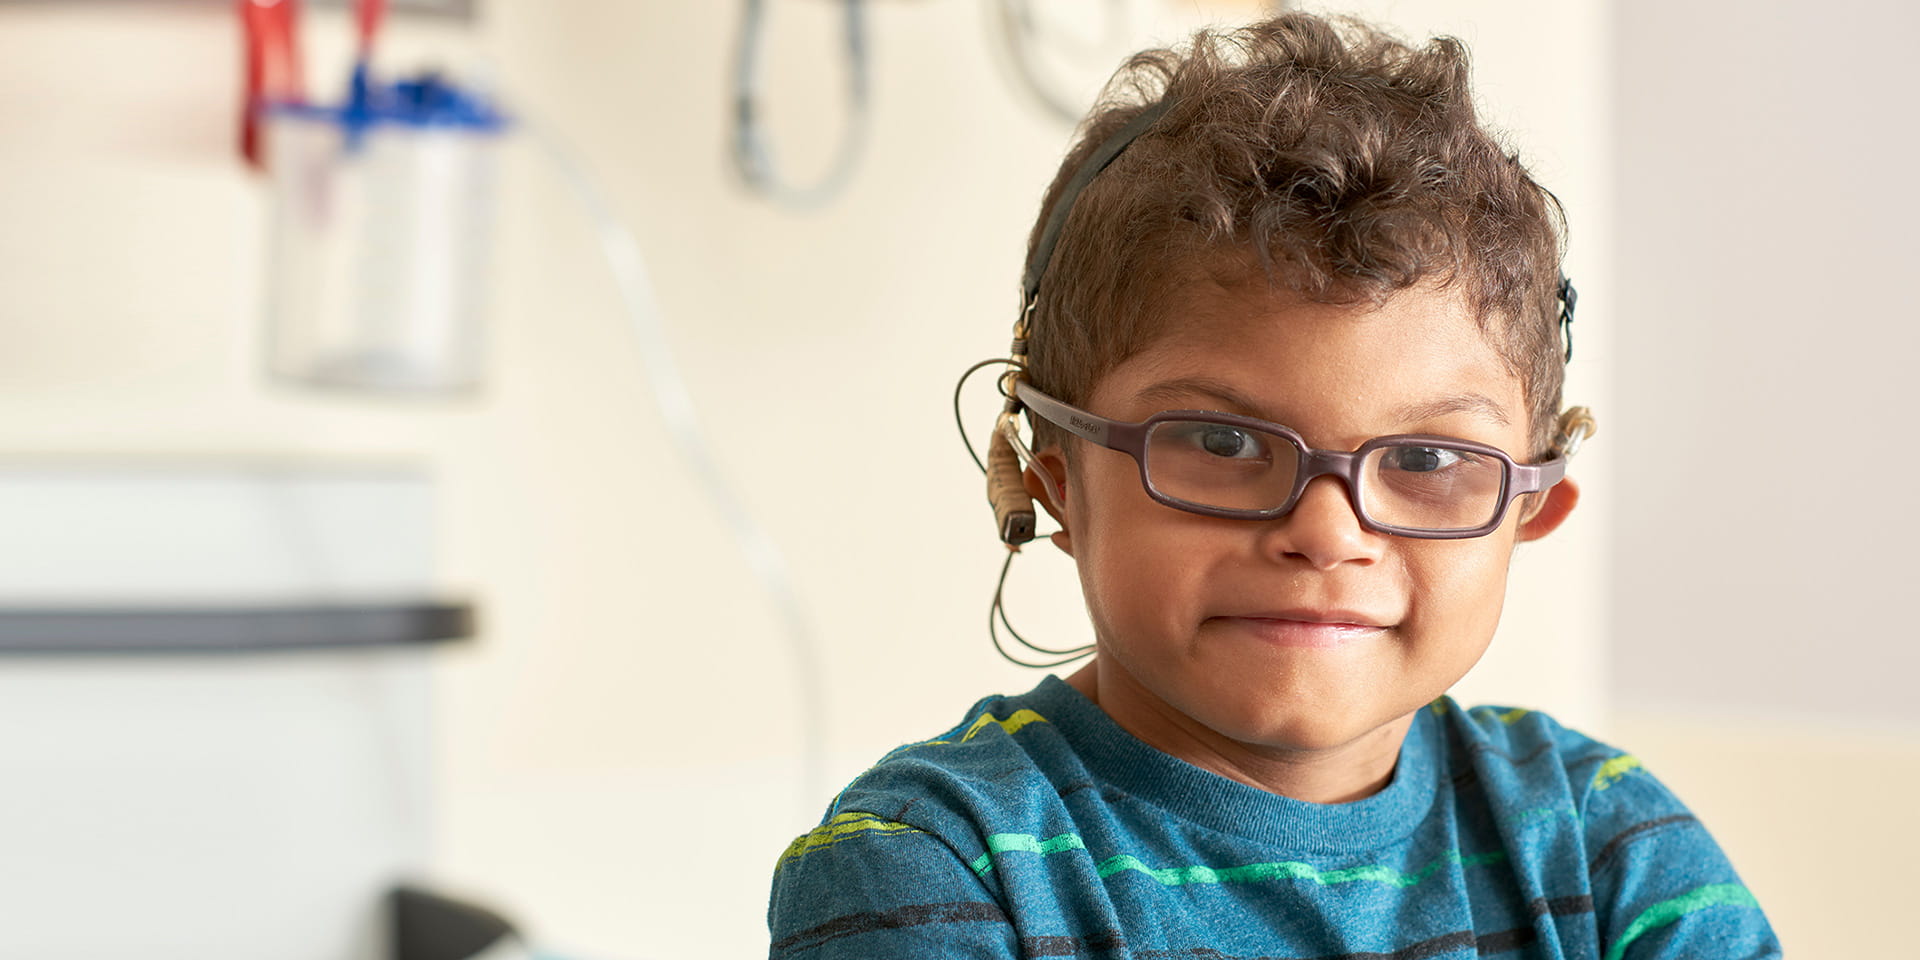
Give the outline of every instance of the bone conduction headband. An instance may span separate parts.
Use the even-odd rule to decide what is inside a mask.
[[[1024,270],[1021,311],[1010,348],[1011,369],[1001,385],[1007,399],[989,444],[987,462],[988,498],[993,507],[1001,541],[1013,549],[1033,539],[1036,514],[1021,477],[1021,462],[1014,443],[1014,416],[1021,408],[1013,387],[1025,365],[1029,323],[1036,306],[1040,286],[1055,246],[1080,192],[1168,110],[1171,103],[1164,98],[1151,105],[1100,144],[1067,182],[1053,205]]]
[[[1096,148],[1065,186],[1052,209],[1031,257],[1026,265],[1023,278],[1024,310],[1030,311],[1036,301],[1041,282],[1055,246],[1078,196],[1090,182],[1170,109],[1170,102],[1164,99],[1151,105]]]

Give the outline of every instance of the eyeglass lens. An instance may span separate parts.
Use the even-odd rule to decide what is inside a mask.
[[[1291,493],[1303,458],[1299,447],[1286,436],[1241,426],[1197,421],[1161,421],[1149,430],[1146,447],[1146,470],[1149,484],[1163,495],[1195,506],[1261,512],[1283,505]],[[1440,445],[1408,443],[1372,447],[1361,461],[1355,501],[1371,522],[1394,527],[1434,531],[1465,530],[1483,526],[1497,513],[1504,488],[1506,465],[1501,459],[1477,451]]]

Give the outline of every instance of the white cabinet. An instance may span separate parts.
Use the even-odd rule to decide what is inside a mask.
[[[415,472],[178,465],[126,467],[0,463],[0,778],[0,904],[0,957],[71,958],[361,960],[385,955],[381,900],[393,881],[417,876],[427,863],[431,833],[430,650],[431,634],[455,632],[465,608],[432,601],[432,490]],[[336,621],[349,646],[329,647],[326,615],[357,610]],[[76,649],[53,655],[17,651],[59,645],[63,638]],[[31,619],[58,612],[60,630]]]

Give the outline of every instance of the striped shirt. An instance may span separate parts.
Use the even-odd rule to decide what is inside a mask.
[[[1633,757],[1522,709],[1460,708],[1446,697],[1417,713],[1387,788],[1358,802],[1324,805],[1291,800],[1212,774],[1141,743],[1065,682],[1050,676],[1029,694],[984,699],[948,734],[893,751],[840,794],[820,826],[795,840],[778,859],[769,911],[772,958],[1083,957],[1141,960],[1508,958],[1778,958],[1780,946],[1754,899],[1702,825]]]

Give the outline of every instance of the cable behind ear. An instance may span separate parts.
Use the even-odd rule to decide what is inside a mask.
[[[1032,454],[1018,438],[1017,413],[1020,407],[1012,392],[1019,364],[1010,358],[992,358],[975,363],[964,372],[956,383],[953,398],[955,424],[970,456],[986,477],[988,499],[994,511],[997,531],[1002,542],[1014,550],[1034,538],[1037,515],[1022,479],[1022,457],[1032,461]],[[982,459],[969,438],[961,403],[964,387],[973,374],[983,368],[1001,364],[1009,368],[1000,378],[1000,387],[1006,399],[989,442],[986,459]]]

